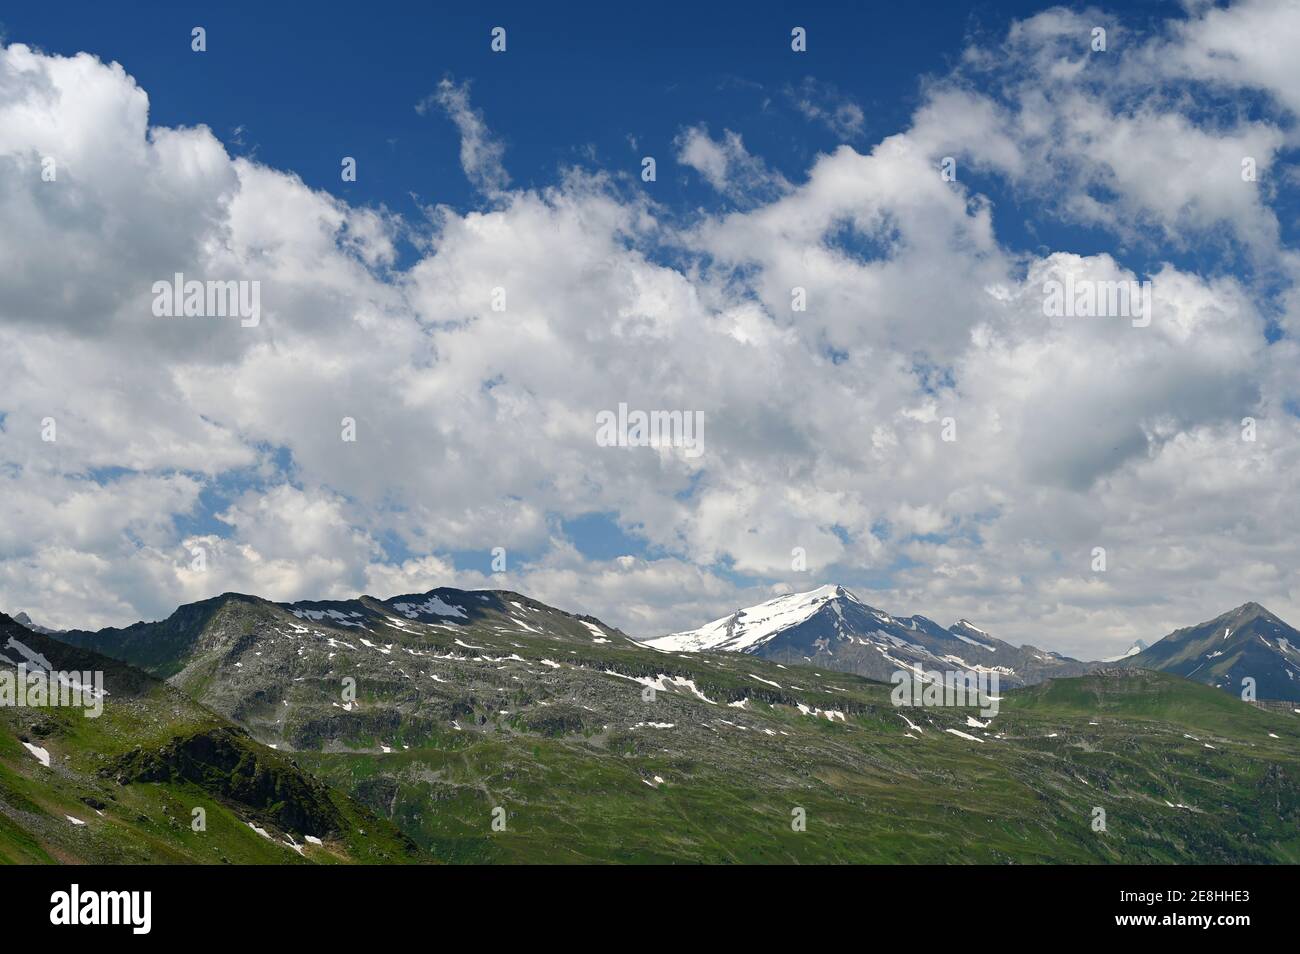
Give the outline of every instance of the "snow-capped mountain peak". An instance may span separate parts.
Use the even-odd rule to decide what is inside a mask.
[[[746,653],[790,664],[811,663],[886,681],[898,670],[974,670],[997,673],[1010,685],[1019,685],[1052,675],[1075,674],[1086,671],[1087,665],[1028,647],[1014,648],[964,619],[948,629],[924,616],[897,617],[870,606],[842,586],[830,584],[802,593],[786,594],[735,612],[696,629],[644,641],[653,648],[668,652],[728,651]]]
[[[843,603],[850,602],[864,608],[863,602],[842,586],[828,584],[806,592],[786,594],[715,620],[695,630],[677,633],[645,641],[649,646],[665,651],[689,651],[722,650],[752,653],[771,639],[794,626],[798,626],[829,607],[831,612],[842,618]]]

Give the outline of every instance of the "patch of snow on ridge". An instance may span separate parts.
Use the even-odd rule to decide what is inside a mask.
[[[802,714],[817,717],[823,717],[832,722],[836,721],[845,722],[847,721],[845,714],[838,710],[823,710],[819,708],[810,707],[803,703],[797,703],[797,707]]]
[[[444,617],[468,618],[462,609],[445,602],[437,596],[430,596],[422,603],[417,604],[405,602],[394,604],[393,608],[410,619],[416,619],[420,614]]]
[[[623,674],[613,670],[602,670],[604,674],[635,682],[653,689],[658,692],[667,692],[670,686],[677,686],[688,690],[699,699],[711,705],[717,705],[718,703],[704,695],[693,680],[685,677],[676,677],[665,674],[660,674],[653,678],[640,676],[636,677]]]
[[[951,634],[958,639],[966,643],[988,651],[995,652],[997,647],[988,646],[955,631]]]
[[[973,633],[990,640],[994,639],[990,634],[963,618],[959,620],[946,631],[951,635],[964,642],[990,652],[997,652],[997,646],[988,645],[970,637],[967,633]]]
[[[354,620],[362,616],[361,612],[354,612],[347,614],[335,609],[323,610],[318,610],[307,608],[296,608],[291,610],[292,615],[298,618],[318,622],[329,619],[340,625],[358,627],[362,624]]]
[[[43,766],[50,767],[50,754],[46,749],[28,742],[22,742],[23,745],[33,757],[40,761]]]

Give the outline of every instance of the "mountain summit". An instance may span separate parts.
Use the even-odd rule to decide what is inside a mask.
[[[996,672],[1007,686],[1029,685],[1054,676],[1080,675],[1090,669],[1090,665],[1030,646],[1013,647],[963,618],[948,629],[923,616],[895,617],[864,602],[845,587],[831,584],[801,593],[783,595],[713,621],[697,629],[644,641],[653,648],[669,652],[734,651],[792,664],[810,664],[887,681],[896,670],[968,670]]]
[[[60,631],[45,627],[34,622],[26,612],[18,612],[12,617],[13,621],[31,631],[45,635],[55,635]]]
[[[1248,602],[1214,619],[1171,633],[1150,647],[1124,658],[1122,665],[1166,671],[1240,695],[1246,678],[1254,678],[1256,698],[1300,701],[1300,633],[1257,602]]]
[[[1148,644],[1139,638],[1121,655],[1109,657],[1103,661],[1108,662],[1118,662],[1128,658],[1134,656],[1148,648]]]
[[[810,591],[784,595],[718,619],[698,629],[646,641],[648,645],[661,650],[693,651],[720,650],[755,653],[767,643],[789,629],[802,626],[826,614],[823,621],[831,630],[842,631],[846,607],[870,609],[842,586],[826,585]]]

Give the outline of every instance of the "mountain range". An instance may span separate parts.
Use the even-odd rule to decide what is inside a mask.
[[[1248,603],[1210,621],[1172,633],[1150,646],[1138,639],[1125,655],[1098,662],[1080,661],[1029,645],[1012,646],[962,618],[947,628],[923,616],[896,617],[864,603],[843,586],[827,585],[807,592],[783,595],[716,620],[697,629],[646,640],[650,647],[673,652],[738,651],[786,663],[815,665],[886,682],[895,671],[972,670],[998,673],[1001,684],[1009,688],[1034,684],[1049,678],[1080,675],[1111,664],[1171,672],[1240,695],[1246,676],[1256,680],[1256,698],[1300,701],[1300,633],[1256,603]]]
[[[1222,689],[1134,665],[1147,649],[1117,664],[1086,663],[1001,642],[964,620],[947,629],[921,617],[892,618],[833,586],[783,599],[648,646],[593,617],[568,613],[514,592],[443,589],[393,598],[283,603],[232,593],[182,607],[164,620],[102,630],[41,634],[0,617],[0,648],[13,639],[62,668],[106,670],[104,713],[97,721],[72,710],[0,708],[0,860],[52,861],[375,862],[1241,862],[1300,861],[1300,720],[1291,710],[1244,705],[1219,672]],[[992,717],[962,706],[898,708],[885,684],[831,663],[953,669],[962,663],[1009,670],[999,709]],[[1234,621],[1286,657],[1294,641],[1260,612]],[[207,809],[207,832],[190,830],[195,807]],[[1249,640],[1234,658],[1262,666]],[[1091,827],[1096,807],[1106,811],[1107,832]]]
[[[843,586],[829,585],[808,592],[785,595],[714,621],[698,629],[645,641],[650,647],[666,651],[737,651],[787,663],[822,666],[886,682],[895,671],[968,670],[997,673],[1001,684],[1011,687],[1033,684],[1054,676],[1083,675],[1091,665],[1031,646],[1016,647],[997,639],[964,618],[947,628],[923,616],[896,617],[866,604]]]

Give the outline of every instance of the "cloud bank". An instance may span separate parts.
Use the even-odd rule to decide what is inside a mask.
[[[995,47],[973,44],[949,75],[929,78],[908,128],[818,156],[798,182],[779,176],[731,130],[712,138],[703,117],[683,117],[677,162],[727,199],[711,210],[672,210],[625,170],[568,167],[546,189],[511,188],[502,148],[464,86],[447,79],[421,108],[441,110],[460,132],[462,167],[490,204],[466,211],[436,205],[415,221],[312,191],[294,174],[230,155],[208,129],[150,126],[147,95],[123,68],[88,55],[53,57],[17,43],[0,48],[0,453],[0,606],[57,626],[120,624],[232,588],[282,599],[410,592],[438,585],[511,587],[646,636],[695,625],[780,590],[841,581],[884,609],[973,619],[999,636],[1098,658],[1254,598],[1296,620],[1297,328],[1296,255],[1275,210],[1297,143],[1296,8],[1261,1],[1201,9],[1146,36],[1100,15],[1052,10],[1011,25]],[[178,272],[208,280],[261,282],[261,324],[152,316],[150,287]],[[595,416],[624,402],[631,408],[700,411],[708,422],[706,452],[696,459],[672,447],[597,447]],[[1152,283],[1152,322],[1050,319],[1042,312],[1045,281]],[[997,227],[1006,197],[1056,223],[1105,235],[1111,254],[1012,246]],[[564,533],[565,520],[606,514],[636,546],[612,559],[588,556]],[[509,553],[504,575],[468,569],[462,553]],[[834,122],[857,137],[862,113],[841,106]],[[1108,26],[1107,52],[1089,49],[1095,24]],[[420,253],[399,266],[399,246],[413,233]],[[1208,109],[1249,96],[1253,109]]]

